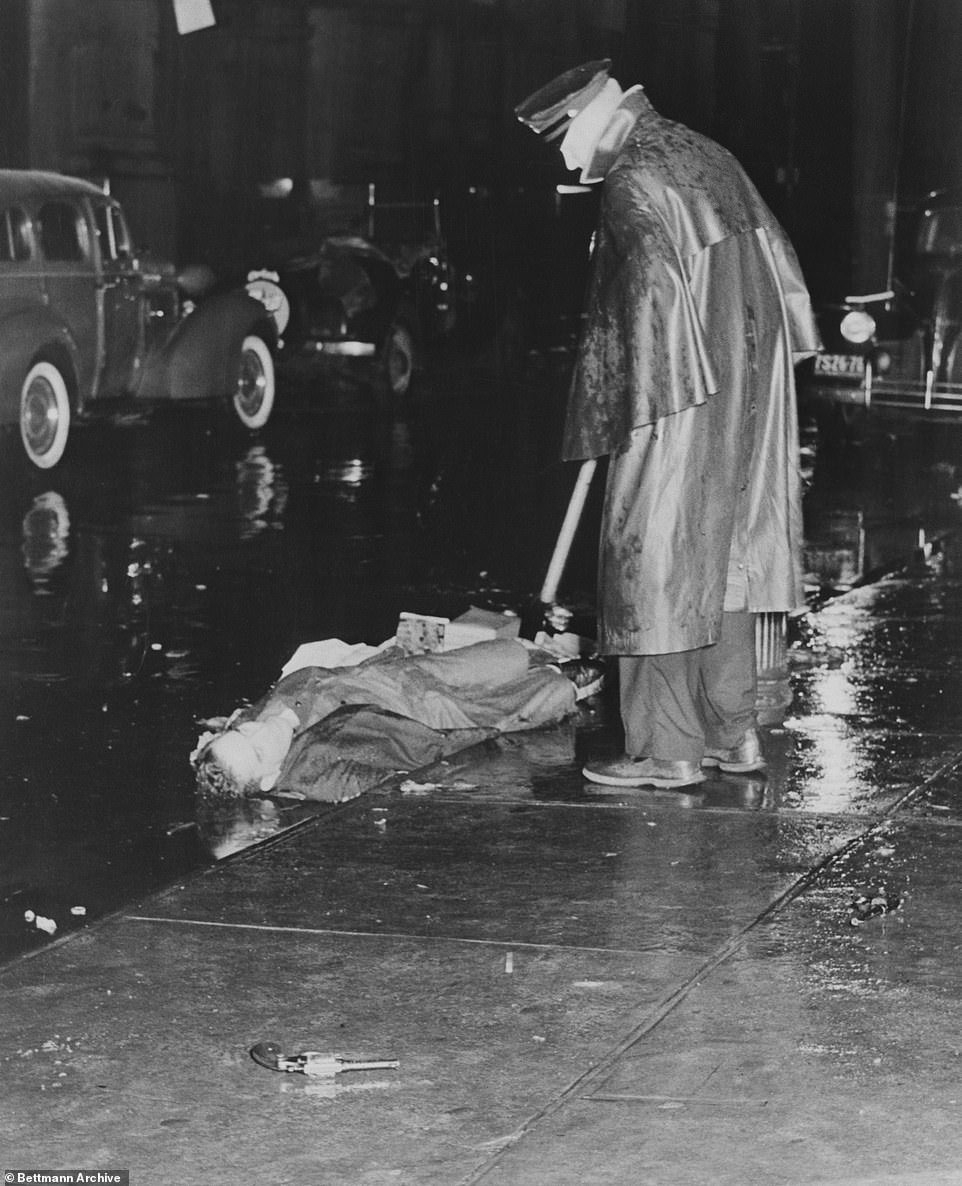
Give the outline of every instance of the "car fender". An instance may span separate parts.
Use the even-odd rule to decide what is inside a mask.
[[[32,363],[41,358],[55,362],[60,368],[71,389],[72,400],[82,403],[92,376],[84,375],[80,353],[66,326],[48,312],[32,308],[19,312],[14,312],[0,321],[0,423],[12,423],[18,421],[21,384]],[[82,376],[83,389],[77,390],[78,376]]]
[[[256,331],[272,349],[277,345],[274,323],[261,302],[239,289],[208,297],[181,320],[165,343],[147,358],[136,391],[137,397],[151,399],[210,399],[224,396],[233,391],[238,379],[241,343],[248,334]]]

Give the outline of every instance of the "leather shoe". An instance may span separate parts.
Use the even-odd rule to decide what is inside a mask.
[[[761,752],[760,743],[756,729],[748,729],[738,746],[727,749],[717,748],[707,748],[701,762],[702,767],[710,768],[715,767],[726,773],[746,773],[765,769],[766,764]]]
[[[706,779],[696,762],[662,760],[651,758],[634,758],[627,755],[607,762],[597,762],[586,765],[582,772],[585,778],[595,783],[617,787],[640,787],[672,788],[698,784]]]

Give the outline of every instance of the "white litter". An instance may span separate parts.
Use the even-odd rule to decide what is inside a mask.
[[[439,789],[440,784],[436,783],[419,783],[414,780],[407,779],[400,784],[400,790],[402,794],[426,794],[432,791]]]
[[[301,644],[281,669],[282,678],[302,668],[314,666],[329,669],[356,665],[380,652],[388,643],[377,646],[361,643],[351,645],[339,639],[333,638]]]
[[[57,923],[53,919],[38,915],[33,911],[28,909],[24,913],[24,917],[26,922],[34,924],[37,929],[52,935],[57,931]]]

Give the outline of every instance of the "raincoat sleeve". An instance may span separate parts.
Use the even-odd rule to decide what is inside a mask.
[[[588,293],[586,320],[573,379],[562,453],[566,459],[582,459],[618,449],[633,429],[703,402],[718,390],[718,383],[684,266],[667,230],[663,217],[632,180],[631,174],[611,174],[606,186]]]
[[[787,325],[794,364],[814,355],[820,347],[820,339],[811,305],[811,301],[794,248],[780,226],[775,224],[766,228],[766,236],[771,252],[771,259],[779,280],[785,302]]]

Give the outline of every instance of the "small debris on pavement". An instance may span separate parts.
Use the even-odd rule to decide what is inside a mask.
[[[189,821],[183,821],[170,824],[165,830],[165,835],[169,837],[174,835],[180,832],[189,830],[197,827],[197,823],[194,819]]]
[[[414,780],[408,779],[399,784],[402,794],[416,795],[429,793],[433,791],[445,790],[454,791],[469,791],[477,789],[477,784],[462,781],[444,782],[428,782],[420,783]]]
[[[851,911],[850,922],[852,926],[857,926],[873,917],[880,916],[897,910],[902,903],[902,897],[887,892],[884,887],[880,887],[868,893],[860,895],[853,900],[850,905]]]
[[[407,779],[400,784],[400,790],[402,794],[417,795],[427,794],[432,791],[439,789],[440,784],[436,783],[419,783],[414,780]]]
[[[38,915],[34,911],[27,909],[24,914],[24,918],[27,923],[33,923],[36,928],[50,935],[54,935],[57,929],[57,925],[56,921],[50,918]]]

